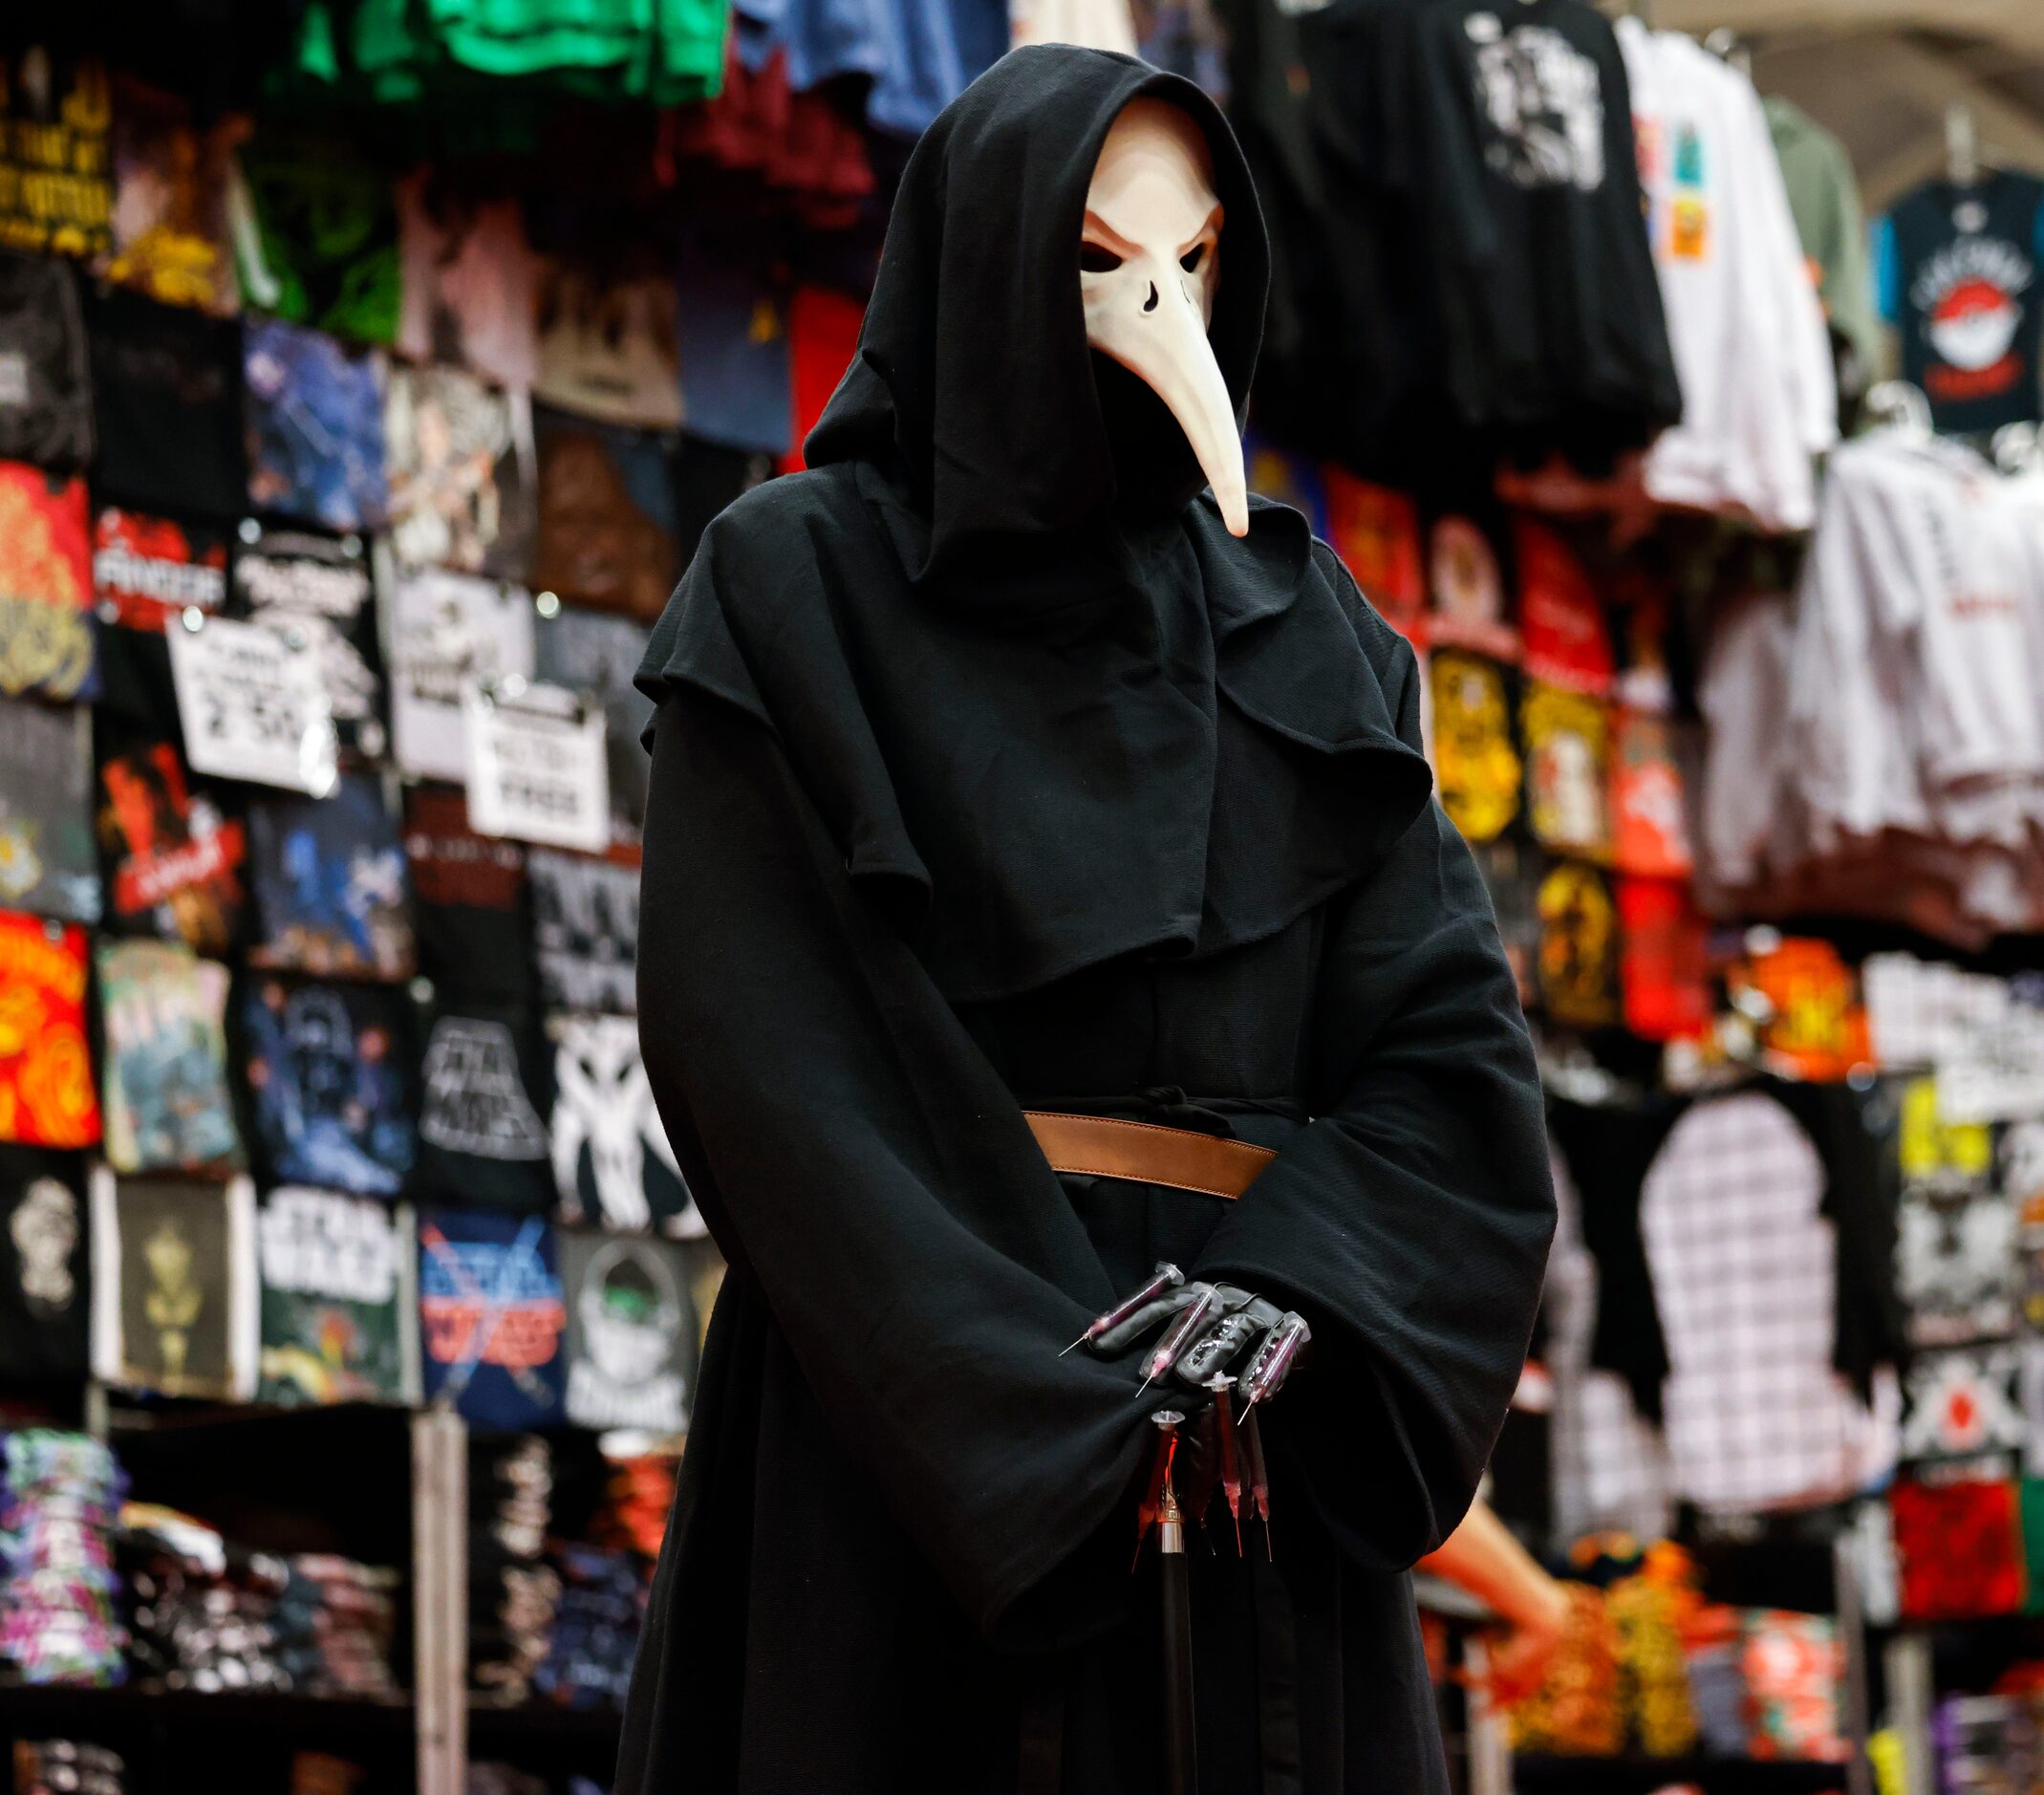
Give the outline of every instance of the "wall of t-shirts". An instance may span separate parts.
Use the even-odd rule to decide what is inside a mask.
[[[1303,508],[1429,666],[1427,729],[1441,799],[1481,859],[1541,1048],[1561,1217],[1533,1360],[1493,1465],[1493,1501],[1588,1594],[1542,1695],[1513,1717],[1520,1786],[1580,1787],[1581,1755],[1640,1761],[1608,1786],[1761,1787],[1836,1788],[1858,1749],[1893,1767],[1919,1746],[1950,1778],[2031,1764],[2043,1635],[1982,1623],[2044,1608],[2044,1348],[2037,1133],[2044,1114],[2044,468],[2037,457],[2044,182],[1989,162],[1927,184],[1869,221],[1840,141],[1787,99],[1759,97],[1739,55],[1584,6],[1246,8],[1235,23],[1233,113],[1265,198],[1277,263],[1252,484]],[[1934,1656],[1920,1686],[1950,1700],[1936,1721],[1880,1663],[1895,1644]],[[1794,1666],[1790,1700],[1765,1677]]]

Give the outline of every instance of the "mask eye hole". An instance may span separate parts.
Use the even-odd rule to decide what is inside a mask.
[[[1208,246],[1204,242],[1196,245],[1179,258],[1182,269],[1189,272],[1195,272],[1203,263]]]
[[[1082,271],[1092,273],[1110,272],[1122,266],[1123,257],[1102,245],[1087,241],[1081,244],[1080,264]]]

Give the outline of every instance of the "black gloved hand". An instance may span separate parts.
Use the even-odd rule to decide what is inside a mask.
[[[1187,1392],[1211,1397],[1216,1377],[1236,1379],[1247,1405],[1273,1396],[1311,1336],[1303,1319],[1233,1285],[1184,1281],[1175,1266],[1160,1265],[1151,1283],[1095,1321],[1081,1340],[1099,1356],[1118,1356],[1154,1328],[1163,1331],[1141,1361],[1145,1387],[1167,1375]]]

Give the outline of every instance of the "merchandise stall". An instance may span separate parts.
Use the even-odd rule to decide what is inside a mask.
[[[0,1716],[19,1790],[590,1794],[609,1785],[619,1711],[722,1264],[653,1106],[635,1021],[646,638],[711,517],[785,472],[853,352],[894,180],[918,132],[1013,40],[1137,48],[1221,98],[1257,175],[1275,267],[1250,442],[1251,487],[1296,505],[1420,657],[1435,792],[1480,861],[1538,1041],[1560,1215],[1538,1334],[1487,1483],[1491,1505],[1570,1589],[1571,1620],[1540,1688],[1506,1711],[1480,1694],[1490,1617],[1448,1585],[1419,1586],[1459,1786],[1473,1792],[2044,1787],[2044,30],[2027,0],[1108,0],[548,6],[191,4],[25,9],[0,28]]]

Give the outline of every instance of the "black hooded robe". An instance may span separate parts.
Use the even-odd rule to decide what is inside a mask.
[[[691,1433],[627,1712],[617,1795],[1151,1795],[1161,1787],[1154,1558],[1131,1575],[1133,1481],[1152,1437],[1133,1364],[1059,1352],[1158,1258],[1258,1290],[1311,1320],[1314,1352],[1269,1411],[1273,1557],[1254,1526],[1239,1559],[1224,1518],[1191,1560],[1204,1795],[1413,1795],[1444,1786],[1439,1740],[1406,1568],[1455,1525],[1471,1497],[1521,1363],[1553,1221],[1538,1083],[1511,977],[1473,860],[1429,794],[1414,660],[1292,510],[1258,502],[1247,540],[1228,537],[1169,416],[1086,346],[1076,270],[1083,197],[1108,124],[1138,93],[1171,97],[1204,127],[1226,213],[1212,344],[1238,405],[1247,398],[1266,272],[1254,195],[1224,121],[1191,84],[1105,53],[1037,47],[1005,57],[926,133],[905,174],[859,356],[807,447],[812,470],[762,487],[716,519],[656,634],[639,682],[656,700],[638,961],[643,1054],[674,1146],[731,1270],[711,1323]],[[1048,1170],[1022,1107],[1088,1109],[1235,1134],[1281,1151],[1239,1201]]]

